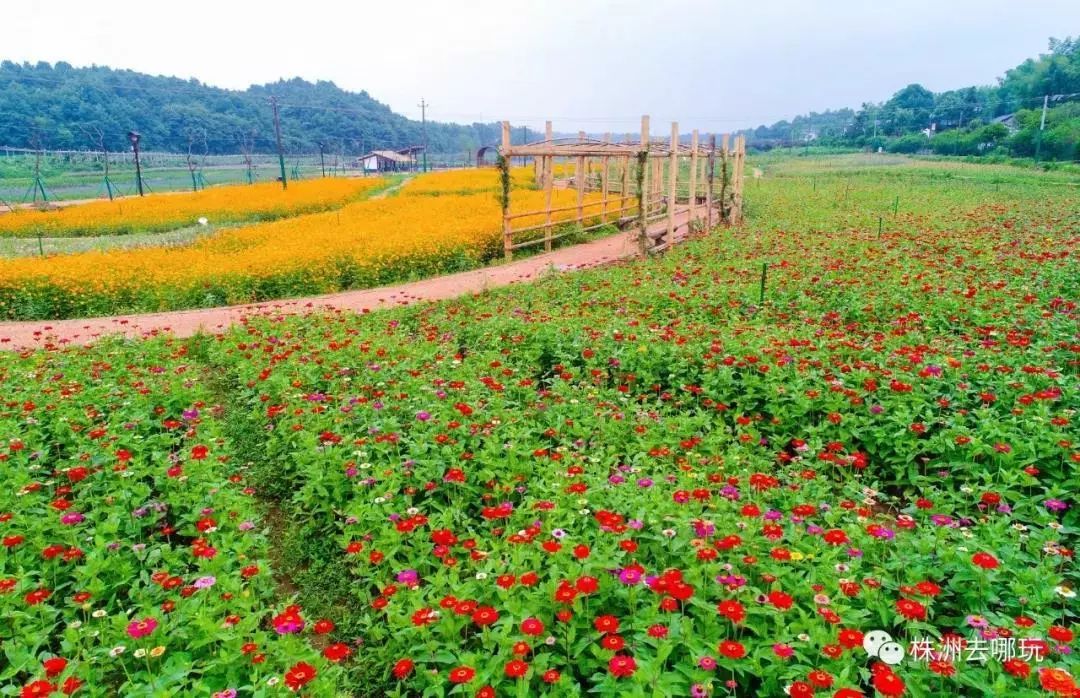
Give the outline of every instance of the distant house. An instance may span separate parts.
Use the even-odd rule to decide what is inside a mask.
[[[1004,125],[1009,130],[1010,134],[1019,130],[1016,121],[1016,113],[1011,113],[994,118],[991,122],[991,124],[999,123]]]
[[[408,170],[413,169],[416,159],[410,155],[388,150],[377,150],[364,155],[360,158],[361,166],[365,172],[378,172]]]

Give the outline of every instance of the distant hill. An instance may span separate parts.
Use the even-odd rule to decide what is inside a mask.
[[[280,114],[284,145],[287,152],[317,152],[320,141],[332,152],[403,148],[423,143],[421,123],[399,115],[364,92],[348,92],[327,81],[311,82],[296,78],[237,91],[213,87],[200,82],[103,67],[76,68],[66,63],[29,63],[0,62],[0,146],[75,149],[91,148],[99,130],[110,150],[129,149],[126,133],[134,129],[142,134],[144,149],[186,152],[190,142],[195,153],[236,153],[249,146],[258,153],[275,150],[272,112],[267,100],[274,94],[282,105]],[[427,129],[430,153],[457,153],[498,141],[501,132],[495,123],[464,125],[428,122]]]
[[[864,103],[858,110],[843,109],[805,115],[744,131],[749,147],[764,148],[811,144],[882,148],[894,152],[932,151],[941,154],[1032,157],[1038,151],[1043,159],[1080,160],[1080,35],[1075,39],[1050,39],[1048,52],[1027,60],[1006,72],[994,86],[974,86],[935,93],[916,83],[902,88],[884,103]],[[1044,96],[1049,107],[1044,131],[1039,134]]]

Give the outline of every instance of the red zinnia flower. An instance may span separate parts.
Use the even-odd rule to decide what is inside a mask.
[[[528,618],[522,621],[521,628],[522,632],[527,635],[534,636],[541,635],[544,631],[544,624],[539,619],[533,618]]]
[[[393,675],[396,679],[401,680],[411,674],[414,668],[414,664],[412,660],[407,658],[402,658],[396,662],[392,670]]]
[[[21,692],[21,698],[35,698],[47,696],[56,691],[56,686],[48,681],[42,680],[38,680],[24,686]]]
[[[460,666],[450,671],[449,676],[450,683],[461,684],[467,683],[474,678],[476,672],[473,668],[465,666]]]
[[[926,608],[919,602],[909,599],[899,599],[896,603],[896,609],[901,615],[910,620],[926,620]]]
[[[316,669],[311,665],[305,662],[299,662],[291,667],[285,675],[284,680],[287,687],[294,692],[299,690],[316,677]]]
[[[1002,666],[1006,672],[1020,679],[1026,679],[1030,676],[1031,668],[1029,664],[1018,658],[1012,658],[1002,663]]]
[[[723,640],[718,647],[718,652],[725,657],[732,659],[739,659],[745,656],[746,652],[745,647],[739,642],[732,640]]]
[[[843,530],[837,529],[831,529],[833,530],[826,531],[822,538],[831,545],[842,545],[848,541],[848,536]]]
[[[746,615],[744,606],[738,600],[727,600],[719,603],[717,607],[718,613],[736,624],[740,623],[745,619]]]
[[[609,670],[612,675],[616,677],[627,677],[632,676],[635,672],[637,667],[636,662],[633,657],[626,655],[615,655],[609,662]]]
[[[499,613],[494,608],[485,606],[477,609],[472,615],[473,622],[481,626],[487,626],[497,621],[499,617]]]
[[[845,649],[851,649],[863,645],[864,636],[862,632],[855,629],[846,628],[839,631],[838,641]]]
[[[795,681],[789,686],[788,695],[791,698],[811,698],[814,694],[814,688],[808,683],[801,681]]]
[[[1039,680],[1041,685],[1044,690],[1063,696],[1073,696],[1077,688],[1075,681],[1071,675],[1066,671],[1061,669],[1048,667],[1039,669]]]
[[[892,671],[885,665],[878,665],[886,668],[873,671],[873,678],[872,682],[875,689],[884,696],[893,697],[902,695],[905,689],[905,685],[902,679]]]
[[[43,667],[48,678],[52,678],[62,673],[65,669],[67,665],[67,660],[60,657],[54,657],[43,661]]]
[[[506,664],[504,669],[505,675],[509,678],[515,679],[525,676],[529,669],[529,664],[521,660],[512,660]]]
[[[350,647],[342,643],[336,643],[326,647],[323,651],[323,656],[333,662],[338,662],[348,657],[351,653]]]
[[[773,591],[768,594],[768,600],[772,605],[782,611],[790,609],[793,603],[793,598],[784,592],[780,591]]]
[[[609,615],[605,615],[597,618],[594,622],[594,626],[598,632],[605,633],[614,633],[618,631],[619,627],[619,621],[615,616]]]
[[[999,566],[998,560],[991,554],[983,552],[977,552],[972,557],[972,561],[975,565],[984,569],[993,569]]]

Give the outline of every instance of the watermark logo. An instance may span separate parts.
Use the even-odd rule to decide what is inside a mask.
[[[969,639],[949,634],[941,640],[927,637],[912,639],[907,649],[884,630],[872,630],[864,635],[863,647],[867,654],[891,666],[899,665],[908,655],[914,661],[930,662],[935,661],[984,663],[991,659],[1002,663],[1017,659],[1028,662],[1042,662],[1048,645],[1042,638],[997,637],[988,639],[977,637]]]
[[[895,641],[888,632],[881,630],[872,630],[864,636],[863,647],[868,654],[879,659],[890,666],[898,665],[904,658],[906,653],[904,647]]]

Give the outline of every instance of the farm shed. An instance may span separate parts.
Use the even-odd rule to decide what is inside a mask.
[[[377,150],[361,156],[361,163],[363,170],[367,172],[409,170],[415,165],[415,158],[408,155],[386,150]]]

